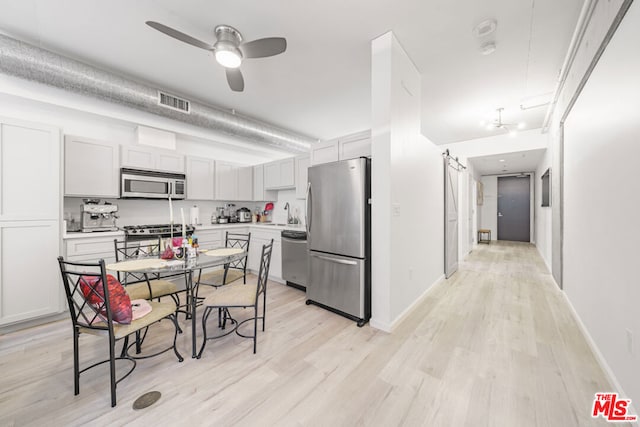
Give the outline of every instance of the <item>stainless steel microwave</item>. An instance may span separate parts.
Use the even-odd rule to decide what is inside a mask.
[[[121,170],[121,190],[120,194],[121,198],[183,199],[186,197],[186,178],[184,174],[170,173],[166,172],[123,168]]]

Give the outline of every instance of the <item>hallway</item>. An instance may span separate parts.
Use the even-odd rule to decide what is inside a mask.
[[[357,328],[353,322],[316,307],[304,305],[304,293],[275,283],[269,284],[266,332],[259,335],[257,355],[250,353],[250,341],[233,337],[210,344],[201,360],[187,358],[180,365],[170,356],[139,362],[132,376],[118,386],[118,407],[109,408],[106,371],[98,371],[82,376],[80,395],[73,397],[71,363],[71,329],[68,320],[0,337],[0,407],[0,425],[67,425],[94,424],[161,425],[219,425],[462,426],[578,426],[607,424],[601,419],[594,421],[589,416],[595,392],[612,390],[576,324],[560,291],[552,281],[534,245],[495,241],[474,250],[451,279],[439,283],[413,313],[390,335],[367,327]],[[149,390],[160,390],[163,398],[147,410],[135,411],[130,408],[136,397]],[[104,342],[85,335],[81,342],[81,357],[104,351]],[[180,350],[186,353],[190,337],[188,329],[180,338]],[[169,325],[160,324],[149,340],[156,340]]]

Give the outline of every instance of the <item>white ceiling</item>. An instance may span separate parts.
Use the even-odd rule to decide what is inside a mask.
[[[509,174],[525,172],[535,172],[537,168],[544,156],[546,149],[532,150],[502,154],[478,157],[470,158],[468,160],[473,166],[475,171],[480,175],[492,175]]]
[[[492,135],[477,123],[498,107],[505,107],[504,122],[526,121],[528,128],[540,128],[546,108],[519,111],[521,99],[552,92],[583,0],[429,0],[332,0],[316,1],[256,0],[234,1],[190,0],[0,0],[0,31],[9,35],[88,63],[151,83],[170,91],[263,120],[320,139],[328,139],[370,128],[370,41],[391,29],[423,75],[423,133],[437,145]],[[146,26],[145,20],[158,21],[207,42],[214,42],[213,28],[219,24],[229,24],[240,30],[246,40],[282,35],[288,39],[288,51],[276,57],[248,60],[242,64],[246,91],[237,94],[228,88],[223,70],[209,53],[174,40]],[[489,17],[498,21],[495,36],[497,51],[487,57],[478,53],[479,41],[471,34],[474,26]]]

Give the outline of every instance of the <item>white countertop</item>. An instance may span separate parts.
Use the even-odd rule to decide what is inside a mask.
[[[97,231],[95,232],[85,232],[87,233],[79,232],[67,232],[63,234],[63,239],[68,239],[91,238],[114,237],[120,237],[124,236],[124,231]]]
[[[195,233],[197,236],[198,231],[213,230],[221,230],[233,228],[243,228],[247,227],[265,230],[272,230],[276,231],[289,230],[297,230],[304,231],[305,229],[304,225],[300,224],[291,224],[259,223],[229,223],[225,224],[210,224],[196,225]],[[124,236],[124,231],[118,231],[108,232],[104,231],[102,232],[90,232],[86,233],[80,232],[65,232],[62,239],[96,238],[107,237],[120,237]]]

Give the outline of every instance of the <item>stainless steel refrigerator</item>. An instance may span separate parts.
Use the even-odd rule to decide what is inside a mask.
[[[307,237],[309,252],[309,260],[307,294],[307,304],[315,304],[357,321],[360,327],[369,320],[371,311],[371,286],[370,269],[371,250],[370,227],[371,221],[370,198],[371,191],[370,176],[370,160],[365,157],[309,167],[308,173],[307,208]]]

